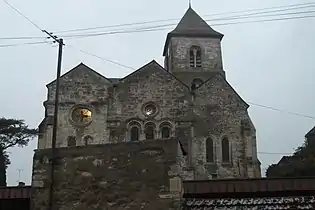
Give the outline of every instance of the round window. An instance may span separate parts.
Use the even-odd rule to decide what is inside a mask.
[[[148,116],[154,116],[157,112],[157,108],[154,104],[150,103],[148,105],[147,103],[144,107],[144,111],[143,109],[145,115]]]
[[[85,125],[91,122],[92,120],[92,112],[87,108],[77,107],[72,111],[71,118],[73,122],[79,125]]]

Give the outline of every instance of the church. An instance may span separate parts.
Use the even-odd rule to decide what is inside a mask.
[[[60,77],[59,103],[56,148],[57,146],[56,189],[55,196],[60,198],[56,205],[70,205],[69,200],[73,200],[72,205],[81,205],[80,210],[84,207],[74,200],[75,195],[82,197],[88,188],[97,194],[101,188],[117,193],[116,197],[111,193],[99,192],[108,199],[104,208],[98,206],[102,199],[95,201],[96,197],[90,195],[89,200],[95,207],[88,209],[121,209],[116,206],[126,205],[129,198],[125,189],[133,188],[139,202],[133,205],[135,209],[141,209],[138,205],[146,205],[142,201],[153,199],[158,195],[161,199],[166,192],[172,192],[184,180],[202,180],[240,178],[261,178],[260,162],[257,155],[256,131],[248,113],[249,105],[244,101],[227,81],[222,59],[221,46],[223,35],[211,28],[190,6],[175,29],[167,34],[163,55],[165,59],[163,67],[154,60],[122,78],[108,78],[82,63]],[[47,99],[44,103],[45,116],[39,127],[38,147],[35,152],[32,181],[34,199],[33,206],[39,206],[47,200],[48,184],[49,153],[52,146],[52,136],[56,80],[46,85],[48,90]],[[147,192],[149,193],[140,196],[134,186]],[[117,202],[124,198],[123,202]],[[142,196],[147,198],[141,200]]]

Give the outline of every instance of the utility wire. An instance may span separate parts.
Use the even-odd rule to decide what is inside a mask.
[[[24,43],[12,44],[0,45],[0,48],[11,47],[21,46],[26,45],[33,45],[42,44],[46,43],[44,44],[50,43],[45,41],[41,41],[39,42],[28,42]]]
[[[270,106],[268,106],[260,104],[249,102],[248,102],[249,104],[263,108],[279,112],[286,113],[286,114],[293,115],[305,118],[311,119],[315,119],[315,117],[301,114],[293,112],[287,111],[280,109]]]
[[[54,31],[54,33],[74,32],[79,31],[83,31],[99,29],[110,28],[120,27],[122,26],[141,25],[150,23],[167,22],[172,21],[176,21],[181,20],[178,18],[174,18],[170,19],[158,20],[146,21],[130,23],[118,24],[114,25],[110,25],[95,27],[84,28],[74,29],[59,31]],[[230,12],[220,13],[205,15],[203,16],[211,16],[211,17],[229,14],[235,14],[247,12],[261,11],[266,10],[281,8],[295,7],[302,6],[306,6],[306,5],[310,6],[314,6],[315,4],[315,2],[308,2],[310,3],[294,4],[283,6],[269,7],[257,9],[243,10],[242,11]]]
[[[3,0],[8,6],[22,16],[30,23],[35,27],[41,31],[43,30],[35,23],[29,18],[25,15],[12,5],[6,0]]]
[[[134,70],[136,70],[135,68],[128,66],[112,60],[102,57],[99,56],[94,54],[81,49],[75,47],[71,45],[67,44],[66,46],[72,48],[81,52],[85,54],[89,55],[93,57],[95,57],[104,61],[112,63],[122,67]]]
[[[173,28],[167,27],[163,27],[165,25],[161,25],[159,26],[154,26],[154,28],[140,29],[120,31],[105,32],[97,33],[84,34],[68,35],[64,35],[64,37],[67,37],[72,39],[85,38],[89,37],[100,36],[116,34],[128,34],[132,33],[149,32],[159,31],[164,30],[169,30]],[[288,17],[284,18],[266,19],[262,20],[244,21],[235,22],[216,24],[212,24],[212,26],[223,26],[227,25],[244,24],[250,23],[269,22],[281,21],[299,19],[314,18],[315,16],[315,15],[309,15],[307,16]],[[163,28],[156,28],[158,27],[162,27]]]
[[[216,21],[242,19],[252,18],[263,17],[268,17],[268,15],[262,15],[258,16],[256,15],[263,14],[272,13],[306,8],[315,7],[315,2],[313,3],[308,3],[291,5],[285,6],[257,9],[249,10],[244,10],[248,12],[251,11],[261,11],[263,12],[258,12],[246,14],[244,14],[218,18],[213,18],[206,21]],[[148,23],[160,22],[162,20],[158,20],[156,21],[150,21],[134,23],[128,23],[124,24],[112,25],[100,27],[89,28],[83,29],[78,29],[63,31],[59,31],[59,33],[68,32],[83,31],[95,29],[106,28],[111,28],[124,26],[141,25]],[[47,38],[45,37],[0,37],[0,41],[2,39],[38,39]],[[131,28],[134,29],[147,29],[158,28],[164,26],[172,26],[178,24],[176,23],[171,23],[173,24],[168,24],[153,26],[149,26],[142,28]],[[315,11],[301,11],[295,13],[275,14],[269,15],[270,17],[280,15],[278,16],[297,14],[310,13]],[[11,8],[12,8],[24,17],[32,24],[38,28],[40,28],[39,26],[32,21],[25,15],[23,14],[11,5],[10,4]],[[211,15],[204,15],[207,16],[213,16],[225,14],[236,14],[245,11],[238,11],[240,12],[222,13]],[[269,11],[265,11],[263,10],[270,9],[272,8],[287,8],[285,9],[281,9]],[[165,22],[171,20],[179,20],[177,19],[166,19],[168,20],[163,20],[162,22]],[[120,30],[124,30],[127,28],[123,28]],[[70,35],[68,34],[64,34],[68,36]],[[300,6],[303,5],[305,6]],[[294,6],[296,7],[291,7]]]
[[[204,20],[207,22],[227,20],[237,20],[253,18],[271,17],[280,16],[286,16],[290,15],[290,16],[294,15],[315,13],[315,10],[311,11],[303,11],[286,13],[274,14],[257,15],[259,13],[252,13],[252,14],[248,16],[249,15],[243,16],[245,15],[238,16],[234,16],[216,19],[210,19]],[[144,27],[140,28],[128,28],[127,31],[130,30],[134,30],[138,31],[152,29],[170,26],[175,26],[178,24],[176,23],[168,23],[170,24],[165,24],[149,26]],[[71,34],[66,34],[62,36],[66,37],[85,36],[85,35],[89,36],[90,35],[97,34],[97,32],[93,32],[95,33]],[[246,22],[230,22],[232,23],[227,23],[209,24],[212,26],[218,26],[234,24],[239,23],[248,23]],[[120,30],[115,32],[119,33],[124,32],[127,30],[125,29],[118,30]],[[104,31],[106,32],[101,32],[104,33],[113,33],[110,31]],[[170,29],[172,28],[164,28],[160,30]],[[256,15],[257,16],[250,16],[252,15]],[[251,21],[247,22],[250,23]]]
[[[270,152],[257,152],[258,154],[267,155],[291,155],[295,152],[289,153],[284,153]]]
[[[68,38],[74,39],[91,37],[118,34],[128,34],[135,33],[148,32],[152,32],[173,29],[167,26],[177,25],[175,24],[165,24],[163,25],[152,26],[148,27],[138,28],[128,30],[112,31],[96,33],[88,33],[67,35],[63,35],[63,37]],[[248,21],[243,21],[235,22],[223,23],[211,24],[211,26],[223,26],[227,25],[244,24],[249,23],[270,22],[279,21],[290,20],[299,19],[314,18],[315,16],[315,15],[309,15],[305,16],[297,16],[281,18],[271,19],[254,20]],[[0,40],[3,39],[7,40],[12,39],[31,39],[44,38],[48,38],[46,37],[2,37]],[[296,14],[311,13],[315,13],[315,11],[304,11],[306,12],[292,13],[268,15],[269,16],[276,16],[289,15]],[[266,15],[262,16],[257,16],[260,17],[266,17]],[[241,19],[245,19],[249,17],[244,17]]]

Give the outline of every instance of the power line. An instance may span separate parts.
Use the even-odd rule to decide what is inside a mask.
[[[99,56],[94,54],[81,49],[79,49],[71,45],[67,44],[66,46],[77,50],[85,54],[95,57],[104,61],[109,62],[122,67],[134,70],[136,70],[135,68],[128,66],[112,60],[102,57]]]
[[[310,119],[315,119],[315,117],[301,114],[293,112],[287,111],[280,109],[270,106],[263,105],[255,103],[249,102],[248,102],[249,104],[263,108],[279,112],[284,113],[291,115],[297,116]]]
[[[21,12],[6,0],[3,0],[9,7],[18,13],[23,17],[30,23],[35,27],[41,31],[43,30],[29,18]]]
[[[166,25],[160,25],[158,26],[154,26],[154,28],[150,29],[151,28],[143,29],[128,30],[122,31],[124,30],[119,31],[105,32],[96,33],[82,34],[68,35],[64,35],[64,37],[66,37],[74,39],[84,38],[98,36],[110,35],[117,34],[128,34],[132,33],[149,32],[159,31],[164,30],[169,30],[173,28],[167,27],[163,27]],[[305,16],[289,17],[285,18],[267,19],[261,20],[245,21],[233,22],[217,24],[212,24],[212,26],[223,26],[227,25],[244,24],[251,23],[270,22],[281,21],[299,19],[314,18],[315,16],[315,15],[307,15],[309,16]],[[163,28],[158,28],[158,27],[162,27]]]
[[[210,19],[204,20],[208,22],[214,21],[231,20],[235,20],[253,18],[271,17],[278,16],[286,16],[290,15],[291,17],[292,15],[305,14],[314,13],[315,11],[298,11],[300,12],[281,13],[276,14],[260,15],[256,15],[261,13],[253,13],[248,15],[234,16],[216,19]],[[170,23],[168,24],[157,25],[138,28],[129,28],[129,31],[135,31],[139,32],[143,30],[146,31],[152,31],[149,29],[153,29],[170,26],[175,26],[178,24],[176,23]],[[126,29],[121,29],[121,30],[113,32],[112,31],[108,31],[96,33],[97,32],[92,33],[74,34],[66,34],[62,36],[66,37],[85,36],[90,36],[96,34],[111,33],[109,34],[116,33],[122,33],[126,32]],[[209,25],[213,26],[218,26],[235,24],[244,23],[249,23],[252,21],[247,21],[249,22],[238,22],[211,24]],[[170,29],[172,28],[164,28],[160,30]],[[280,19],[271,19],[271,21],[274,20],[282,20]],[[262,22],[264,21],[262,20],[257,20]],[[269,12],[265,12],[263,13],[267,13]],[[300,18],[302,17],[298,17],[296,18]],[[286,18],[283,19],[286,20]],[[127,31],[128,33],[128,28]]]
[[[14,44],[0,45],[0,48],[9,47],[13,47],[27,45],[33,45],[42,44],[47,43],[45,44],[50,43],[45,41],[41,41],[39,42],[32,42],[20,43]]]
[[[102,26],[85,28],[74,29],[58,31],[54,31],[54,33],[74,32],[79,31],[85,31],[98,29],[111,28],[126,26],[137,25],[141,25],[151,23],[166,22],[173,21],[177,21],[181,19],[177,18],[171,18],[173,19],[154,20],[150,21],[146,21],[129,23]],[[247,12],[261,11],[266,10],[281,8],[292,8],[289,10],[295,9],[293,8],[291,7],[297,7],[299,8],[294,8],[297,9],[306,8],[304,7],[298,7],[299,6],[306,6],[306,7],[313,6],[315,5],[315,2],[308,2],[310,3],[294,4],[283,6],[269,7],[257,9],[243,10],[242,11],[230,12],[220,13],[205,15],[203,16],[213,16],[211,17],[229,14],[235,14]],[[268,11],[271,12],[273,11]]]
[[[282,9],[280,10],[266,11],[247,14],[244,14],[236,16],[230,16],[222,18],[212,19],[205,20],[209,22],[213,21],[232,20],[243,19],[254,18],[269,17],[276,16],[293,15],[310,13],[314,13],[315,11],[302,11],[296,12],[275,14],[263,15],[257,15],[260,14],[271,13],[285,11],[298,9],[310,7],[315,7],[315,3],[312,4],[314,5],[310,5],[301,7]],[[167,26],[172,26],[176,25],[176,23],[172,23],[170,24],[166,24],[160,25],[150,26],[139,28],[131,28],[132,30],[121,29],[120,31],[106,31],[100,34],[91,34],[87,33],[79,34],[66,34],[62,36],[67,37],[75,37],[94,36],[112,34],[123,33],[136,32],[157,31],[157,30],[152,30],[156,28],[160,28],[159,30],[163,30],[170,29],[172,28],[161,28]],[[2,37],[1,39],[39,39],[46,38],[48,37]],[[237,22],[235,23],[229,23],[213,24],[210,25],[214,26],[218,26],[234,24],[240,24]],[[116,25],[108,26],[105,27],[109,27],[124,26],[129,25],[136,25],[133,23],[129,23],[131,24],[125,24]],[[19,13],[33,24],[34,22],[32,21],[20,12]],[[253,21],[248,21],[250,22],[240,22],[243,23],[249,23]],[[257,9],[253,11],[261,10],[265,10],[263,9]],[[298,20],[302,17],[297,17]],[[240,13],[238,12],[233,12],[236,13]],[[159,22],[157,21],[152,21],[155,22]],[[14,10],[18,11],[17,9]],[[263,23],[263,20],[259,20],[262,21]],[[301,4],[304,5],[306,4]],[[138,24],[140,23],[135,23]]]
[[[258,154],[269,155],[291,155],[294,153],[285,153],[281,152],[283,153],[271,152],[257,152]]]
[[[160,25],[141,28],[140,29],[126,30],[114,31],[95,33],[79,34],[67,35],[63,35],[63,38],[64,37],[72,39],[87,38],[89,37],[100,36],[118,34],[128,34],[135,33],[148,32],[152,32],[173,29],[169,27],[164,27],[166,26],[170,26],[175,24],[163,24],[165,25]],[[254,20],[250,21],[246,21],[232,22],[226,23],[210,24],[213,26],[223,26],[227,25],[244,24],[249,23],[270,22],[279,21],[290,20],[299,19],[314,18],[315,16],[315,15],[310,15],[306,16],[299,16],[282,18],[272,19]],[[3,39],[9,40],[10,39],[31,39],[44,38],[48,38],[46,37],[2,37],[0,40]],[[305,13],[315,13],[315,11],[305,11],[307,12],[302,12]],[[280,15],[289,15],[287,14],[277,14]],[[299,14],[297,13],[289,13],[292,14]],[[247,18],[248,17],[244,17],[243,19]],[[269,15],[272,16],[276,16],[274,15]]]

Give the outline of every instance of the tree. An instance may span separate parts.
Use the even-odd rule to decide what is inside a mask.
[[[295,151],[293,155],[289,156],[284,156],[277,164],[273,164],[269,166],[266,172],[266,176],[269,177],[308,177],[315,176],[315,142],[313,141],[308,141],[306,140],[302,146],[298,147]]]
[[[17,146],[23,147],[28,145],[29,141],[34,138],[37,134],[38,133],[37,129],[31,129],[25,124],[24,120],[23,120],[0,118],[0,186],[6,186],[6,170],[8,166],[10,163],[9,156],[7,150],[7,149],[12,147]]]

